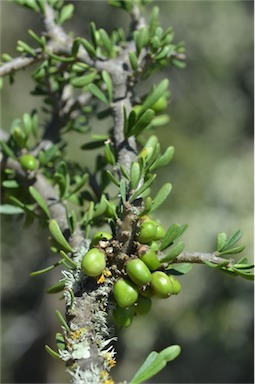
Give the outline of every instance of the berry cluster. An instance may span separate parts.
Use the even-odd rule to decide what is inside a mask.
[[[113,295],[116,302],[113,312],[113,318],[116,324],[121,327],[128,327],[132,322],[134,315],[145,315],[150,311],[151,305],[151,299],[153,296],[159,298],[164,299],[180,292],[181,286],[179,282],[174,276],[166,274],[163,270],[164,266],[160,261],[157,254],[159,249],[160,241],[165,236],[165,230],[161,225],[147,217],[141,221],[134,241],[135,249],[132,255],[122,258],[117,258],[118,252],[117,241],[112,239],[112,235],[106,232],[97,232],[93,237],[90,250],[83,257],[81,266],[83,271],[87,276],[96,277],[96,278],[108,270],[115,280],[113,287]]]

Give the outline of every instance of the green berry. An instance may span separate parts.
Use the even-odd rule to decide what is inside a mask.
[[[168,298],[173,292],[173,285],[169,278],[165,273],[160,271],[157,271],[152,273],[152,277],[151,286],[156,296],[162,298]]]
[[[153,241],[149,243],[148,244],[153,251],[157,252],[159,250],[160,246],[160,244],[158,242],[154,241]]]
[[[126,267],[126,271],[129,277],[136,285],[140,286],[147,285],[151,280],[151,272],[143,261],[139,259],[133,259],[129,261],[128,260]]]
[[[164,237],[165,233],[165,231],[162,225],[158,224],[157,223],[156,229],[157,227],[156,234],[156,235],[154,239],[152,240],[160,240]]]
[[[141,224],[139,233],[137,237],[137,239],[140,243],[145,244],[146,244],[152,241],[155,237],[157,232],[157,228],[156,223],[151,220],[146,220]]]
[[[96,277],[102,273],[106,267],[106,261],[104,252],[99,250],[98,248],[92,248],[85,254],[82,260],[81,267],[84,273],[88,276]]]
[[[120,307],[125,308],[132,306],[136,301],[138,298],[138,289],[130,282],[121,278],[114,284],[113,288],[113,292],[115,299],[117,303]]]
[[[169,275],[169,278],[173,286],[173,292],[171,293],[175,294],[178,294],[181,290],[182,288],[180,283],[173,275]]]
[[[151,106],[152,107],[150,108],[154,110],[154,111],[159,113],[160,112],[164,111],[167,106],[167,101],[166,97],[162,96]]]
[[[160,265],[160,262],[156,254],[153,249],[150,248],[148,251],[138,257],[146,264],[146,266],[152,271],[154,271],[158,269]]]
[[[135,314],[138,315],[145,315],[150,311],[151,307],[151,299],[148,297],[141,296],[139,295],[137,302],[136,304],[135,302]]]
[[[134,306],[129,307],[125,308],[119,307],[121,306],[116,305],[116,308],[112,311],[114,322],[120,327],[125,327],[125,328],[130,326],[132,322],[134,315]]]
[[[112,236],[111,234],[107,232],[100,231],[95,233],[92,239],[91,246],[94,246],[98,244],[100,242],[98,241],[105,240],[109,240],[113,237]]]
[[[37,161],[35,157],[29,154],[24,154],[26,155],[21,156],[20,161],[20,163],[23,169],[27,170],[31,170],[31,171],[36,169],[37,167]]]

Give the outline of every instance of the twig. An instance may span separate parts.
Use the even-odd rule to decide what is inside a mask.
[[[216,251],[211,253],[196,252],[192,252],[184,251],[175,259],[174,258],[174,263],[190,263],[203,264],[205,261],[210,262],[216,264],[221,264],[221,263],[226,261],[226,259],[224,258],[219,257],[219,252]],[[230,267],[234,261],[234,259],[229,259],[229,263],[226,267]]]

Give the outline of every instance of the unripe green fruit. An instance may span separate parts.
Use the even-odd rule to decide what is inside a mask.
[[[85,254],[82,260],[81,267],[84,273],[88,276],[96,277],[102,273],[106,267],[106,261],[104,252],[99,250],[98,248],[92,248]]]
[[[173,285],[169,278],[165,273],[160,271],[155,271],[157,272],[152,273],[152,277],[151,286],[156,296],[162,298],[168,298],[173,292]]]
[[[167,106],[167,99],[163,96],[159,98],[151,107],[151,109],[152,109],[156,112],[162,112]]]
[[[147,284],[150,283],[151,279],[151,272],[143,261],[139,259],[133,259],[129,261],[128,260],[126,267],[126,271],[129,277],[133,282],[139,286],[142,286]]]
[[[109,240],[113,237],[112,236],[111,234],[107,232],[100,231],[95,233],[92,239],[91,246],[94,246],[98,244],[100,240]]]
[[[138,298],[138,289],[130,282],[121,278],[114,284],[113,289],[113,293],[116,300],[116,301],[120,307],[125,308],[132,306],[136,301]]]
[[[154,271],[158,269],[160,265],[160,262],[156,254],[153,249],[149,249],[148,251],[138,257],[146,264],[146,266],[152,271]]]
[[[125,327],[125,328],[130,326],[132,322],[134,315],[134,306],[129,307],[125,308],[121,308],[120,306],[116,305],[116,308],[112,311],[114,322],[120,327]]]
[[[141,296],[139,295],[137,302],[135,305],[135,314],[138,315],[145,315],[150,311],[151,307],[151,299],[148,297]]]
[[[162,239],[164,237],[165,233],[165,231],[162,225],[158,224],[157,223],[156,229],[157,227],[156,234],[156,235],[154,239],[152,240],[157,240],[155,241]]]
[[[148,244],[153,251],[157,252],[159,250],[160,246],[160,244],[158,242],[154,241],[153,241],[149,243]]]
[[[146,220],[141,224],[139,233],[137,237],[137,239],[140,243],[145,244],[150,242],[154,239],[156,235],[157,229],[156,223],[151,220]]]
[[[169,275],[169,278],[173,286],[173,292],[171,293],[175,294],[178,294],[181,290],[182,288],[180,283],[173,275]]]
[[[37,167],[37,161],[35,157],[29,154],[24,154],[26,155],[21,156],[20,161],[20,163],[23,169],[28,170],[35,170]]]

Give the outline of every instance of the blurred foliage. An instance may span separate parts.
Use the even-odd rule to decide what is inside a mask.
[[[223,231],[231,235],[238,227],[243,230],[247,257],[251,262],[253,255],[253,83],[253,2],[247,1],[158,1],[164,26],[173,25],[177,40],[185,40],[187,51],[187,68],[182,71],[171,68],[151,80],[156,84],[165,76],[169,77],[172,95],[169,110],[171,118],[170,124],[156,131],[163,150],[172,144],[176,150],[173,162],[158,173],[158,186],[170,180],[173,185],[173,191],[159,213],[162,224],[166,226],[172,222],[189,223],[189,228],[184,235],[187,249],[191,251],[212,251],[215,247],[214,241],[217,231]],[[181,295],[170,299],[168,308],[163,301],[154,302],[152,313],[144,319],[138,319],[130,329],[122,331],[118,345],[119,363],[115,371],[116,381],[131,377],[143,361],[149,350],[159,350],[175,343],[182,345],[182,355],[158,376],[158,382],[253,383],[253,287],[250,282],[229,277],[223,273],[195,265],[191,273],[180,280],[183,287]],[[61,303],[54,297],[44,297],[44,291],[56,281],[56,276],[30,279],[28,275],[32,270],[44,267],[52,256],[47,249],[47,234],[40,228],[22,229],[23,223],[16,227],[10,218],[3,218],[2,223],[2,329],[3,335],[2,382],[8,383],[51,382],[69,382],[60,362],[51,360],[45,353],[43,345],[50,342],[57,330],[53,309]],[[106,2],[79,1],[75,3],[76,8],[74,20],[66,23],[66,28],[80,35],[88,35],[88,22],[94,20],[96,25],[109,31],[118,26],[127,27],[128,21],[121,11],[111,9]],[[2,51],[15,55],[16,40],[29,38],[27,34],[28,27],[39,33],[41,26],[33,13],[8,2],[1,2],[2,36]],[[30,74],[33,68],[17,74],[15,84],[11,87],[7,85],[3,94],[1,127],[7,130],[12,120],[40,105],[40,100],[29,95],[32,85]],[[80,135],[73,134],[68,137],[70,143],[69,156],[78,161],[92,162],[80,149]]]

